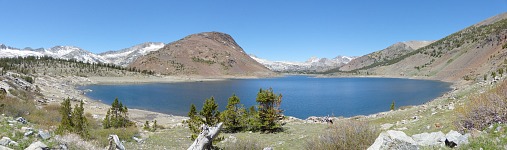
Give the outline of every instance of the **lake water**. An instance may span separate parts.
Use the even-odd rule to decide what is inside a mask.
[[[257,79],[236,79],[221,81],[174,83],[159,83],[124,85],[90,85],[81,87],[78,89],[91,89],[92,91],[85,94],[89,97],[110,104],[116,97],[128,107],[147,110],[176,115],[186,116],[192,103],[200,110],[205,99],[214,96],[221,110],[225,109],[227,98],[234,94],[240,97],[241,103],[248,107],[256,104],[255,99],[260,88],[273,88],[274,92],[283,95],[281,107],[286,115],[305,119],[310,116],[341,116],[348,117],[358,115],[366,115],[389,110],[391,102],[395,101],[396,107],[421,104],[440,96],[451,89],[449,83],[436,81],[388,78],[316,78],[304,76],[289,76],[288,77]]]

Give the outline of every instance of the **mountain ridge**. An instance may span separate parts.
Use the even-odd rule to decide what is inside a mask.
[[[185,75],[208,76],[271,76],[272,72],[262,65],[248,56],[245,52],[235,41],[230,35],[219,32],[203,32],[201,33],[191,34],[179,40],[169,43],[162,48],[140,57],[130,64],[129,67],[143,70],[147,70],[166,75]]]
[[[109,63],[125,67],[134,60],[138,57],[146,54],[152,51],[158,50],[159,48],[163,47],[164,43],[158,42],[145,42],[131,47],[119,50],[113,51],[109,51],[97,54],[91,52],[80,48],[75,46],[55,46],[47,49],[43,48],[31,49],[33,48],[28,47],[21,49],[8,46],[4,44],[0,44],[0,57],[14,57],[39,56],[37,57],[47,56],[64,59],[74,59],[80,61],[91,63]]]
[[[485,81],[490,77],[495,78],[496,72],[500,74],[499,70],[504,69],[507,62],[507,13],[503,13],[496,16],[491,17],[447,36],[430,44],[415,50],[396,57],[390,60],[379,63],[375,63],[358,68],[350,71],[359,74],[369,74],[385,76],[408,77],[420,77],[451,82],[459,82],[472,80],[479,81]],[[348,69],[339,68],[342,71]]]
[[[339,55],[331,59],[325,58],[310,57],[307,61],[303,62],[280,61],[272,61],[260,58],[252,54],[249,55],[249,56],[269,69],[276,72],[297,73],[311,73],[327,71],[334,68],[339,67],[358,57],[354,56],[343,56]]]

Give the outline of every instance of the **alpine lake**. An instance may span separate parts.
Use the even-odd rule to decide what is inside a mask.
[[[316,78],[308,76],[284,76],[286,77],[251,79],[231,79],[219,81],[163,83],[129,84],[102,84],[81,86],[77,89],[86,91],[85,96],[110,105],[116,97],[125,105],[131,108],[140,109],[181,116],[186,116],[191,104],[195,104],[198,110],[202,107],[204,100],[213,96],[218,104],[220,110],[224,110],[229,97],[234,94],[238,96],[241,102],[246,108],[256,105],[256,96],[260,89],[272,88],[275,94],[282,94],[281,108],[284,115],[305,119],[311,116],[338,116],[349,117],[359,115],[367,115],[389,110],[393,100],[396,107],[422,104],[438,97],[451,90],[449,83],[439,81],[392,78]]]

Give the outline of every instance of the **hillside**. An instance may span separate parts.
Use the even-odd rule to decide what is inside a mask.
[[[495,72],[504,67],[505,61],[507,58],[507,12],[485,20],[448,36],[418,49],[409,51],[403,49],[404,45],[400,47],[396,44],[384,50],[372,53],[354,60],[348,64],[340,68],[340,71],[351,71],[361,74],[370,74],[386,76],[425,77],[432,79],[436,79],[452,82],[462,80],[483,80],[484,75],[489,76],[493,72]],[[401,53],[394,55],[388,59],[381,57],[389,49],[393,48],[397,49],[401,48]],[[380,57],[374,57],[377,53]],[[374,60],[384,60],[382,61],[372,61]]]
[[[214,32],[205,32],[191,35],[169,44],[157,51],[152,52],[139,58],[129,65],[129,67],[145,70],[149,70],[166,75],[187,75],[210,76],[222,76],[226,75],[235,76],[265,76],[271,74],[271,71],[248,56],[244,51],[234,40],[230,35],[224,33]]]
[[[434,41],[409,41],[407,42],[402,42],[396,43],[382,50],[365,55],[357,58],[344,65],[339,68],[340,71],[349,71],[359,69],[361,69],[367,66],[371,65],[375,63],[380,63],[391,60],[395,58],[403,55],[432,43]]]
[[[344,65],[348,63],[357,57],[351,56],[353,57],[347,56],[338,56],[332,59],[324,58],[311,57],[311,58],[304,62],[277,61],[272,61],[260,58],[254,55],[250,55],[253,59],[265,66],[269,69],[276,72],[293,73],[310,73],[327,71]]]

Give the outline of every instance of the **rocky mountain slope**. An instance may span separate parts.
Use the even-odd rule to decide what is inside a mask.
[[[238,44],[234,40],[230,35],[218,32],[205,32],[203,33],[193,34],[165,46],[159,50],[140,57],[130,64],[129,67],[144,70],[150,70],[159,73],[169,75],[187,75],[210,76],[222,76],[226,75],[235,76],[264,76],[273,73],[268,69],[248,56]]]
[[[357,72],[391,76],[425,76],[433,79],[437,79],[447,81],[470,80],[483,80],[484,76],[488,77],[493,76],[493,72],[499,72],[500,69],[504,69],[507,62],[507,12],[493,17],[452,34],[431,44],[381,63],[375,63],[364,67]],[[339,70],[351,70],[358,67],[352,67],[352,62]],[[356,59],[357,62],[362,59]]]
[[[340,71],[349,71],[363,68],[364,67],[371,65],[375,63],[380,63],[386,61],[388,61],[403,55],[432,43],[434,41],[410,41],[406,42],[402,42],[396,43],[382,50],[371,53],[357,58],[353,60],[339,68]]]
[[[338,56],[332,59],[324,58],[311,57],[311,58],[304,62],[277,61],[272,61],[260,58],[254,55],[250,55],[253,59],[262,64],[271,70],[277,72],[300,73],[309,73],[327,71],[331,69],[339,67],[344,65],[348,63],[352,60],[356,58],[357,57],[342,56]]]
[[[125,67],[136,59],[141,56],[143,56],[150,52],[155,51],[165,46],[165,44],[164,43],[156,42],[147,42],[124,49],[116,51],[110,51],[98,54],[101,56],[105,59],[110,63],[111,63]]]
[[[54,58],[67,59],[73,59],[84,62],[95,63],[109,63],[125,67],[131,62],[139,57],[144,55],[152,51],[158,50],[164,46],[164,43],[147,42],[128,48],[116,51],[110,51],[98,54],[94,54],[86,50],[77,47],[71,46],[56,46],[48,49],[40,48],[36,49],[28,48],[21,49],[7,46],[3,44],[0,45],[0,57],[6,57],[13,58],[11,57],[42,56],[49,56]]]

